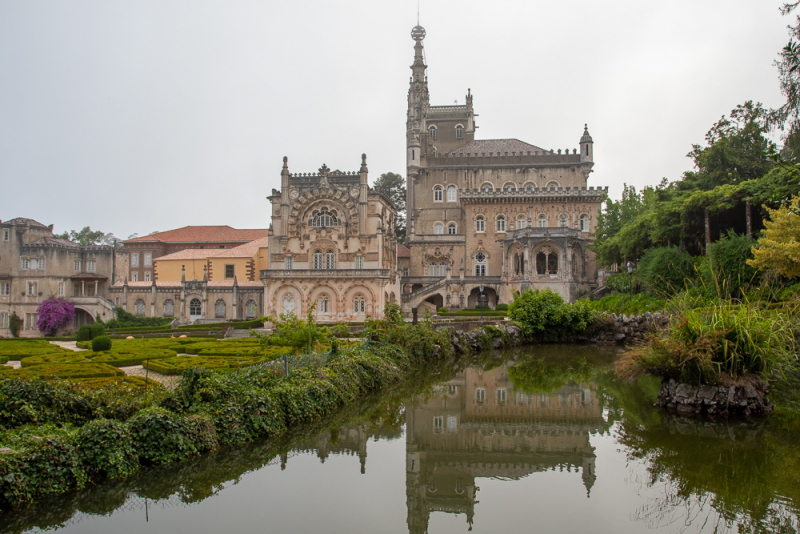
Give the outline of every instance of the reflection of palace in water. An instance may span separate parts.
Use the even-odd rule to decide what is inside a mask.
[[[467,522],[472,525],[478,489],[476,479],[481,477],[492,478],[519,479],[534,473],[557,469],[577,473],[579,468],[588,495],[595,480],[595,454],[589,440],[589,433],[603,431],[605,427],[601,405],[594,391],[583,385],[569,385],[551,393],[530,395],[515,390],[507,375],[508,367],[504,366],[488,371],[469,368],[454,379],[438,387],[434,395],[423,403],[408,406],[406,412],[406,482],[409,533],[427,533],[430,512],[466,513]]]

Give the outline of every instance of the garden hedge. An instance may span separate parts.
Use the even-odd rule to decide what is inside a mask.
[[[41,378],[46,380],[63,379],[92,378],[124,376],[124,372],[110,365],[103,363],[84,363],[79,365],[71,364],[49,363],[45,363],[40,365],[16,370],[9,367],[0,367],[0,376],[11,378]]]
[[[149,359],[167,358],[176,356],[176,351],[165,349],[152,349],[144,351],[129,350],[96,352],[88,351],[66,352],[28,357],[21,361],[22,367],[27,368],[44,364],[72,364],[103,363],[118,367],[138,365]]]

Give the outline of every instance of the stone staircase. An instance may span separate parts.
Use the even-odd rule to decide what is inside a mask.
[[[411,292],[407,294],[403,294],[402,297],[403,302],[410,302],[437,290],[441,288],[446,285],[448,281],[447,278],[443,278],[433,284],[430,284]]]

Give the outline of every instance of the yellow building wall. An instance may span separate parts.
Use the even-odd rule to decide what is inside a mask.
[[[154,259],[154,268],[156,275],[156,280],[163,281],[181,281],[182,266],[185,266],[185,278],[187,281],[196,280],[202,280],[204,273],[204,267],[207,263],[207,259],[194,259],[166,260]]]
[[[234,258],[230,257],[216,258],[209,258],[210,274],[209,281],[222,281],[226,280],[225,275],[225,265],[234,265],[234,273],[238,281],[249,280],[248,271],[249,263],[252,262],[252,258]]]
[[[255,258],[255,264],[256,280],[259,280],[260,270],[268,269],[268,247],[262,247],[257,251]]]

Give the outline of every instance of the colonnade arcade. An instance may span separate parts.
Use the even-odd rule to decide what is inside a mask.
[[[587,252],[586,248],[588,240],[565,235],[557,237],[514,237],[504,240],[503,273],[510,280],[534,280],[544,278],[570,279],[576,281],[583,281],[586,277]]]

